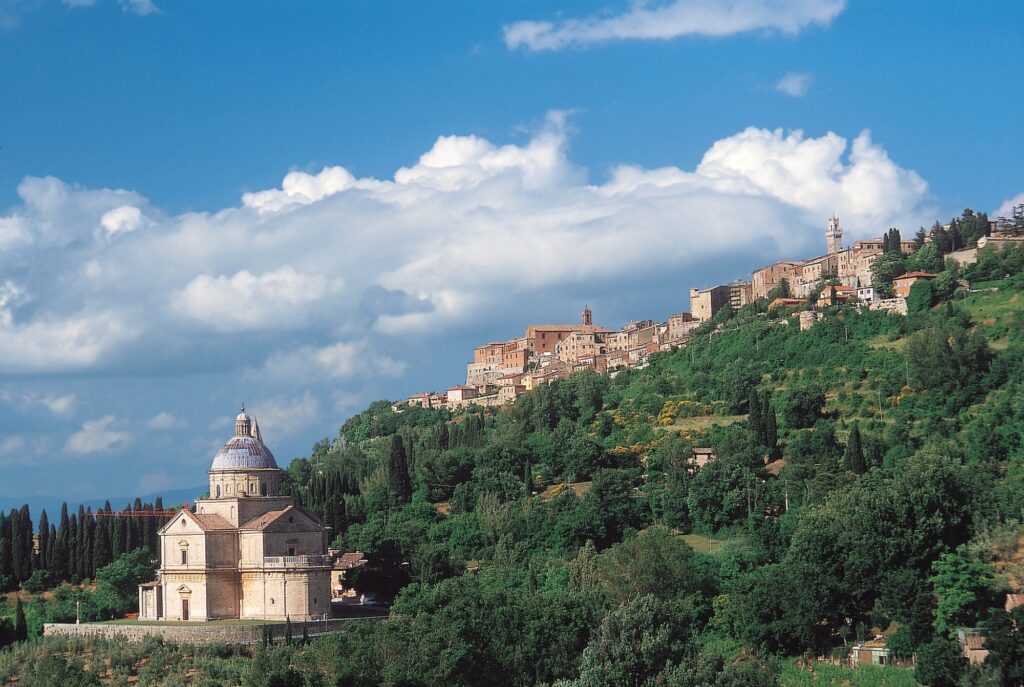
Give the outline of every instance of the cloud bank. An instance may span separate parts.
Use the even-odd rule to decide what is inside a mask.
[[[338,380],[401,375],[407,363],[401,352],[408,337],[466,326],[515,295],[547,293],[566,286],[626,281],[638,272],[667,275],[755,249],[764,260],[818,249],[824,218],[838,211],[851,238],[874,236],[890,226],[915,227],[935,220],[926,181],[896,163],[866,130],[850,140],[831,132],[815,137],[801,132],[750,128],[713,143],[694,168],[618,165],[599,181],[571,161],[564,113],[552,113],[524,142],[499,144],[474,135],[442,135],[416,162],[396,170],[391,179],[358,178],[342,167],[289,172],[279,188],[246,193],[238,205],[208,212],[166,215],[134,191],[82,188],[54,178],[27,177],[18,187],[21,202],[0,219],[0,268],[7,276],[0,290],[0,375],[172,368],[183,373],[216,357],[225,371],[247,372],[283,386],[296,380]],[[108,424],[82,428],[86,435],[110,436]],[[68,444],[76,451],[93,444],[82,438]],[[32,266],[46,263],[45,275]]]
[[[554,21],[519,21],[503,27],[504,40],[509,49],[524,49],[530,51],[549,51],[619,40],[663,40],[686,36],[723,37],[755,31],[768,31],[793,35],[813,25],[828,26],[845,8],[845,0],[675,0],[671,2],[653,2],[642,0],[632,3],[628,11],[618,14],[598,14],[583,18]]]

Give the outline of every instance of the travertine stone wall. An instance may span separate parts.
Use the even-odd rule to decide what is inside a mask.
[[[178,625],[156,624],[113,624],[91,623],[80,624],[48,623],[44,625],[44,636],[92,637],[110,639],[118,638],[131,642],[138,642],[153,636],[161,636],[166,643],[203,645],[214,644],[255,644],[262,641],[263,625]],[[307,625],[308,635],[313,637],[341,630],[346,622],[386,620],[386,617],[374,618],[359,618],[331,619],[327,621],[309,621]],[[283,623],[268,624],[274,640],[284,640],[286,625]],[[302,636],[303,622],[292,622],[292,635],[297,638]]]

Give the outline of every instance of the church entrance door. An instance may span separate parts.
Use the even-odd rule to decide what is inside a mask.
[[[189,599],[182,599],[182,621],[189,621]]]

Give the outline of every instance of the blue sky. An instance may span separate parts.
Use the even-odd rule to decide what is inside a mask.
[[[238,402],[246,400],[282,464],[301,454],[369,401],[458,383],[472,343],[516,335],[531,321],[574,320],[585,303],[606,326],[686,309],[686,289],[740,277],[764,262],[820,251],[826,216],[837,210],[850,237],[876,236],[891,225],[911,232],[969,207],[994,212],[1024,191],[1019,162],[1024,151],[1024,6],[1020,2],[924,3],[765,0],[568,3],[496,3],[172,2],[165,0],[0,0],[0,393],[0,502],[31,496],[124,496],[201,484],[212,453],[227,437]]]

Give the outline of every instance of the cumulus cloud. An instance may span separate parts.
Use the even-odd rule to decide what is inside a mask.
[[[22,410],[26,410],[36,406],[44,407],[55,416],[68,418],[73,414],[78,399],[74,393],[59,394],[55,393],[46,393],[37,391],[17,392],[4,388],[0,393],[0,400],[13,405]]]
[[[387,179],[361,178],[338,166],[317,173],[289,172],[280,187],[246,194],[238,205],[207,213],[163,214],[135,191],[78,188],[53,178],[27,178],[18,186],[22,202],[0,218],[0,241],[5,226],[15,226],[22,238],[0,251],[0,269],[10,281],[0,302],[0,372],[19,374],[107,369],[174,369],[182,375],[215,359],[221,372],[262,371],[268,383],[285,384],[288,375],[323,381],[399,375],[412,338],[470,325],[516,297],[548,293],[565,286],[626,284],[638,274],[678,274],[745,253],[759,262],[819,249],[825,218],[838,211],[848,237],[875,237],[890,226],[927,226],[937,217],[924,179],[890,159],[866,131],[850,140],[833,132],[811,137],[801,132],[751,128],[713,143],[698,164],[654,169],[622,163],[596,181],[570,159],[567,113],[555,111],[519,143],[497,143],[475,135],[442,135],[429,149]],[[141,224],[126,240],[108,240],[102,219],[125,207],[138,208]],[[115,237],[127,238],[128,225],[116,223]],[[25,267],[46,260],[47,274]],[[736,277],[750,268],[736,263]]]
[[[775,85],[775,90],[789,96],[796,98],[803,97],[808,92],[814,77],[808,73],[791,72],[784,75]]]
[[[155,430],[166,430],[177,429],[187,427],[188,422],[166,411],[162,411],[147,420],[145,424],[148,429]]]
[[[265,441],[272,443],[274,438],[289,435],[306,428],[318,418],[319,412],[319,405],[317,400],[307,391],[302,396],[291,398],[282,396],[274,397],[258,403],[254,403],[247,411],[258,420]]]
[[[358,377],[376,376],[399,377],[405,372],[405,363],[376,352],[366,340],[358,341],[338,342],[324,347],[304,346],[290,350],[277,352],[270,356],[259,370],[249,370],[250,379],[262,379],[300,381],[310,382],[319,379],[343,380]]]
[[[600,13],[583,18],[572,18],[555,21],[519,21],[503,27],[504,39],[509,49],[523,48],[530,51],[555,50],[617,40],[664,40],[684,36],[722,37],[754,31],[775,31],[787,34],[796,34],[812,25],[826,26],[845,9],[845,0],[675,0],[667,2],[638,1],[631,4],[629,9],[619,14]]]
[[[87,421],[83,424],[81,429],[70,436],[65,446],[65,452],[77,454],[88,454],[108,451],[115,448],[120,448],[131,441],[131,435],[127,432],[115,430],[111,426],[117,421],[113,415],[108,415],[98,419]]]
[[[118,233],[128,233],[136,230],[143,224],[144,218],[140,209],[130,205],[126,205],[118,207],[103,214],[100,220],[101,225],[109,238]]]
[[[991,214],[991,218],[998,218],[1003,217],[1008,218],[1012,217],[1014,208],[1020,205],[1024,205],[1024,192],[1022,192],[1013,197],[1006,200],[1001,205],[995,212]]]
[[[194,278],[175,299],[176,307],[185,314],[222,331],[232,331],[267,328],[276,328],[301,323],[306,307],[341,291],[342,283],[339,278],[329,279],[323,276],[300,274],[288,265],[278,270],[256,276],[244,269],[230,277],[201,275]]]

